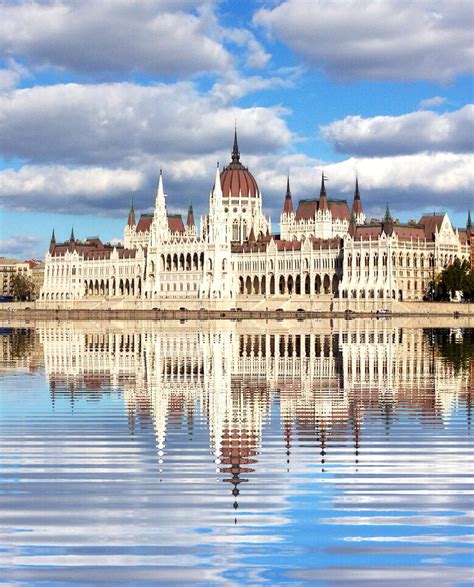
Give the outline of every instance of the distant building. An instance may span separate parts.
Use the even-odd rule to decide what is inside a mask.
[[[457,259],[471,259],[474,242],[470,217],[466,231],[453,228],[447,214],[422,216],[419,221],[401,225],[393,219],[388,208],[383,220],[367,223],[357,178],[352,203],[328,197],[323,174],[318,198],[300,200],[295,211],[288,177],[280,221],[281,235],[272,234],[270,219],[263,215],[262,195],[253,174],[241,163],[236,132],[230,163],[221,172],[217,169],[214,184],[210,190],[208,214],[202,218],[198,229],[191,204],[185,224],[181,216],[168,213],[162,175],[160,171],[153,214],[142,214],[137,222],[132,204],[124,231],[124,246],[105,244],[96,236],[79,241],[72,232],[68,241],[57,243],[53,232],[45,263],[45,275],[40,297],[43,303],[63,301],[86,302],[140,302],[140,307],[197,307],[217,302],[223,307],[245,304],[254,308],[301,306],[307,307],[316,302],[348,299],[361,301],[422,300],[430,290],[430,285],[442,269]]]
[[[22,262],[12,258],[0,257],[0,282],[1,290],[0,295],[3,297],[10,297],[13,295],[12,286],[12,280],[13,276],[19,273],[25,275],[30,275],[30,264],[27,262]]]

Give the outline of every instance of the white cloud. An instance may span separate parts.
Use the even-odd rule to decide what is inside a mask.
[[[422,0],[403,2],[396,0],[367,0],[362,3],[357,0],[346,0],[342,3],[323,0],[287,0],[276,6],[258,10],[254,17],[254,23],[266,28],[270,33],[286,44],[312,66],[324,69],[331,77],[344,80],[410,80],[421,79],[438,82],[448,82],[458,75],[469,73],[474,70],[474,49],[472,41],[472,0]]]
[[[474,156],[466,154],[444,153],[383,157],[351,158],[335,163],[318,161],[302,155],[252,158],[249,164],[264,195],[264,205],[272,217],[274,223],[278,222],[283,203],[284,194],[286,186],[286,171],[290,170],[290,180],[294,203],[301,199],[318,197],[322,170],[328,178],[327,189],[329,198],[346,198],[352,200],[356,173],[358,174],[364,209],[370,215],[380,215],[388,202],[396,215],[403,215],[412,211],[442,209],[453,211],[467,210],[472,200],[472,186],[474,182]]]
[[[145,175],[139,170],[111,169],[97,167],[79,168],[72,169],[58,165],[37,166],[33,165],[25,165],[17,171],[13,169],[5,169],[0,172],[0,201],[4,207],[20,211],[33,210],[47,210],[62,213],[85,213],[93,211],[100,213],[114,213],[114,208],[117,200],[122,194],[124,198],[142,188],[145,182]]]
[[[63,0],[59,1],[6,2],[2,6],[2,17],[0,21],[0,52],[7,56],[20,55],[36,66],[54,66],[82,73],[117,72],[143,72],[154,75],[176,75],[200,73],[210,71],[223,71],[232,65],[233,60],[210,25],[209,11],[204,1],[191,2],[181,1],[137,0],[131,3],[126,0],[115,0],[104,2]],[[199,14],[202,8],[204,15]]]
[[[428,109],[435,108],[445,103],[446,103],[447,99],[444,97],[439,96],[435,96],[435,97],[425,99],[420,101],[418,105],[419,110],[420,109]]]
[[[190,82],[165,85],[145,86],[123,83],[90,85],[66,84],[17,90],[0,96],[0,123],[1,151],[4,157],[17,158],[37,163],[48,163],[120,166],[141,165],[142,158],[147,155],[154,156],[157,167],[165,161],[218,152],[224,149],[228,151],[233,132],[234,120],[238,119],[240,136],[250,152],[258,152],[263,150],[276,151],[290,143],[291,134],[282,118],[284,111],[280,109],[259,107],[239,108],[225,105],[216,91],[202,96]]]
[[[424,151],[469,152],[474,151],[474,105],[470,104],[457,111],[440,114],[430,111],[419,111],[399,116],[378,116],[371,118],[363,118],[359,116],[350,116],[321,127],[321,131],[324,138],[332,143],[337,151],[363,156],[372,155],[376,156],[406,154]]]

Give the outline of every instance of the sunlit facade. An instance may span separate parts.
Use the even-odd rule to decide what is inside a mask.
[[[328,198],[323,174],[318,199],[301,200],[294,211],[289,178],[280,219],[280,234],[271,234],[271,220],[263,214],[262,195],[252,174],[241,162],[236,134],[231,160],[221,173],[217,168],[214,185],[210,191],[208,212],[197,228],[191,204],[185,224],[181,216],[168,213],[162,173],[160,172],[153,214],[141,215],[137,223],[132,205],[125,228],[123,246],[104,244],[97,236],[78,241],[72,232],[69,241],[57,243],[53,234],[46,258],[45,277],[39,300],[47,306],[51,302],[85,303],[93,307],[176,307],[177,303],[188,308],[217,305],[222,308],[244,305],[249,308],[286,307],[344,300],[375,302],[422,300],[430,293],[433,282],[442,270],[456,259],[470,260],[473,235],[470,221],[465,231],[454,228],[446,214],[420,217],[420,221],[402,225],[393,220],[388,208],[381,223],[367,223],[357,180],[352,204]]]

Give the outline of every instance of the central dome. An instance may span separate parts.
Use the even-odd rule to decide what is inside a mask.
[[[259,196],[259,190],[255,179],[248,169],[241,164],[240,159],[240,154],[237,141],[237,131],[235,130],[233,151],[232,152],[232,160],[230,164],[224,168],[220,175],[220,179],[224,198],[253,198]]]

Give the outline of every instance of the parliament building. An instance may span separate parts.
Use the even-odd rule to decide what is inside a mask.
[[[253,175],[241,162],[236,131],[230,163],[221,171],[217,168],[214,184],[210,190],[208,212],[196,226],[192,205],[184,222],[182,216],[168,212],[162,172],[160,172],[153,214],[142,214],[137,220],[132,204],[124,230],[123,246],[103,243],[97,236],[78,241],[72,231],[69,241],[58,243],[53,233],[45,261],[45,275],[39,303],[45,307],[54,306],[108,308],[226,308],[239,307],[250,309],[314,309],[355,302],[372,307],[384,307],[394,302],[426,300],[436,276],[456,259],[472,261],[474,234],[469,216],[466,230],[455,229],[447,214],[423,215],[418,221],[403,225],[393,220],[388,207],[382,222],[367,222],[357,179],[352,202],[328,197],[323,173],[318,198],[301,200],[294,204],[288,178],[280,218],[280,234],[273,234],[270,219],[263,214],[262,194]]]

